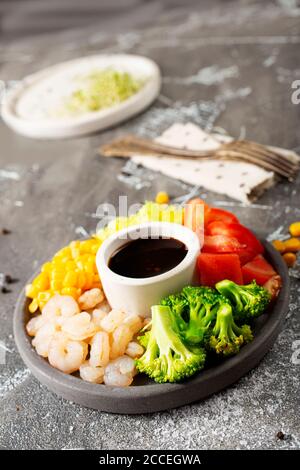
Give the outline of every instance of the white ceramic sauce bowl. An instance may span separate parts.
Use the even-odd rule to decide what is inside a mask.
[[[148,318],[151,314],[151,306],[157,304],[163,297],[181,290],[185,285],[194,284],[196,280],[196,263],[200,250],[200,243],[196,234],[189,229],[179,224],[163,222],[151,222],[129,227],[114,234],[104,241],[97,253],[96,259],[96,263],[106,297],[112,308],[124,310],[129,313],[137,314]],[[108,266],[111,256],[119,249],[129,241],[139,238],[156,238],[159,237],[174,238],[185,244],[187,248],[187,253],[184,259],[174,268],[160,275],[144,278],[130,278],[114,273]]]

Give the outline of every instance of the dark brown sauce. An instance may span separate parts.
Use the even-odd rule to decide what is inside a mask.
[[[132,278],[146,278],[159,275],[168,271],[175,267],[185,258],[187,251],[185,244],[178,240],[173,238],[164,238],[160,237],[156,238],[139,239],[127,242],[111,256],[108,266],[111,270],[117,274]]]

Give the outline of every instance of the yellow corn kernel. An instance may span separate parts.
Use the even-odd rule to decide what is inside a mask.
[[[32,299],[33,299],[38,296],[39,291],[36,286],[35,286],[32,284],[27,284],[25,290],[26,296]]]
[[[100,278],[98,273],[94,273],[93,280],[94,283],[101,283]]]
[[[61,249],[56,253],[54,257],[64,257],[71,258],[71,250],[70,246],[67,246]]]
[[[43,264],[41,269],[41,273],[42,272],[48,273],[51,272],[52,268],[52,264],[51,262],[47,262]]]
[[[296,238],[291,238],[289,239],[284,241],[285,251],[286,252],[296,252],[300,250],[300,240]]]
[[[95,243],[91,248],[91,253],[96,254],[100,246],[100,243],[95,244],[97,243]]]
[[[61,291],[62,295],[67,295],[71,296],[76,299],[81,295],[82,291],[81,289],[73,287],[64,287]]]
[[[101,289],[102,286],[100,282],[95,282],[93,283],[91,288],[94,289],[92,288],[97,288]]]
[[[52,292],[49,290],[41,292],[40,292],[37,297],[38,302],[43,301],[43,302],[47,302],[52,296]]]
[[[51,279],[50,284],[50,289],[55,291],[58,290],[58,292],[61,288],[62,290],[63,284],[63,278],[59,279]]]
[[[93,240],[91,239],[83,241],[82,241],[80,245],[80,250],[81,254],[90,253],[93,242]]]
[[[79,257],[78,256],[75,260],[76,265],[79,270],[84,271],[84,264],[83,260]]]
[[[37,299],[34,299],[30,304],[28,308],[29,308],[30,313],[34,313],[39,307]]]
[[[296,261],[296,257],[295,253],[289,252],[287,252],[283,254],[283,258],[286,263],[288,267],[293,267],[295,265]]]
[[[285,250],[285,245],[283,241],[279,240],[274,240],[272,243],[275,249],[281,253],[283,253]]]
[[[85,272],[94,274],[95,266],[95,262],[93,261],[89,261],[84,264],[84,270]]]
[[[290,225],[289,230],[293,238],[294,237],[300,237],[300,222],[295,222]]]
[[[78,275],[73,271],[68,271],[65,276],[64,279],[63,283],[63,287],[77,287],[77,283]]]
[[[91,272],[86,271],[85,274],[86,277],[85,290],[88,290],[92,288],[94,279],[94,274]]]
[[[155,198],[155,202],[159,204],[168,204],[169,202],[169,196],[167,192],[161,191],[159,192],[158,192]]]
[[[40,291],[47,290],[49,287],[49,279],[47,273],[43,272],[44,273],[40,273],[34,280],[32,284]]]
[[[80,254],[80,242],[78,241],[72,241],[69,246],[71,251],[71,254],[72,258],[77,258]]]
[[[66,270],[62,271],[58,271],[57,270],[53,271],[50,275],[50,281],[53,280],[57,280],[61,281],[63,280],[66,273]]]
[[[76,263],[72,260],[70,260],[66,262],[65,266],[65,270],[68,271],[75,271],[76,267]]]
[[[77,276],[77,287],[83,289],[85,287],[86,281],[86,276],[84,272],[79,272]]]

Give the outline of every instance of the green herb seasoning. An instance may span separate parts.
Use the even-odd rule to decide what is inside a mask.
[[[135,78],[127,72],[120,72],[115,70],[108,69],[104,70],[96,71],[78,79],[80,87],[74,91],[70,97],[66,100],[65,107],[66,111],[72,114],[82,114],[88,112],[98,111],[102,109],[106,109],[121,103],[139,91],[143,85],[145,81]]]

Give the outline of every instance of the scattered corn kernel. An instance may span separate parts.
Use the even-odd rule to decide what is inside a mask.
[[[296,252],[300,250],[300,241],[298,238],[294,238],[294,237],[284,241],[285,251],[286,252]]]
[[[167,192],[161,191],[159,192],[158,192],[155,198],[155,202],[159,204],[168,204],[169,202],[169,196]]]
[[[300,237],[300,222],[295,222],[290,225],[289,230],[293,238],[294,237]]]
[[[286,263],[288,267],[293,267],[295,265],[296,261],[296,257],[295,253],[291,252],[287,252],[283,254],[283,258]]]
[[[279,240],[274,240],[272,243],[274,247],[278,252],[283,253],[285,250],[285,245],[283,241]]]

